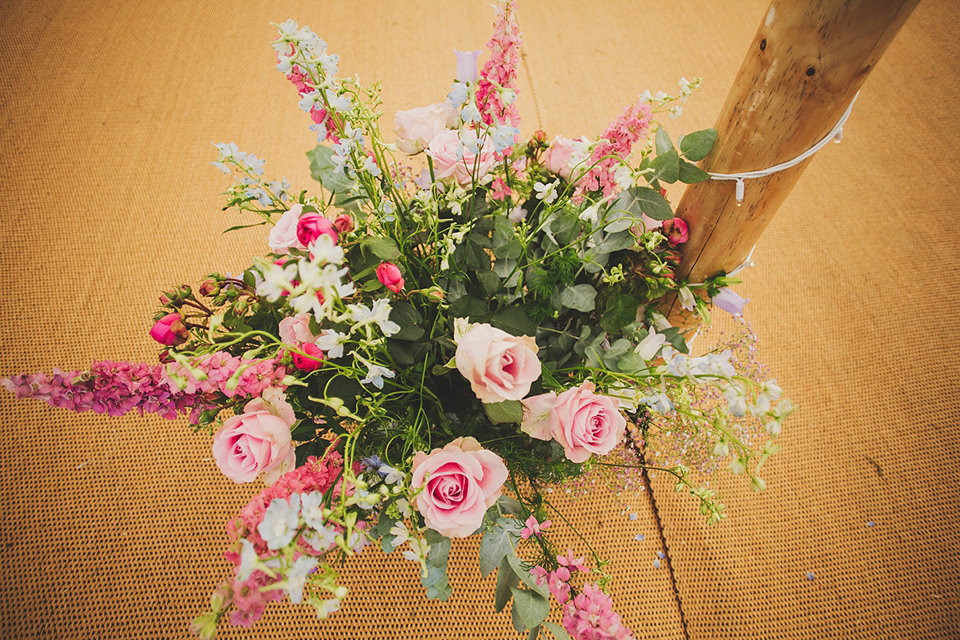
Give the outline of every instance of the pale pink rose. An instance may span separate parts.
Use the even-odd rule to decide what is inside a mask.
[[[556,136],[545,153],[542,161],[544,166],[550,171],[559,175],[564,178],[568,178],[570,174],[570,169],[568,165],[571,159],[573,152],[573,140],[560,136]]]
[[[474,393],[484,403],[496,403],[508,400],[521,400],[529,393],[531,385],[541,374],[541,364],[537,356],[538,348],[534,338],[527,336],[513,336],[488,324],[478,324],[472,326],[459,340],[455,358],[458,370],[470,383]]]
[[[446,131],[449,115],[442,102],[426,106],[397,112],[395,117],[397,145],[401,151],[411,155],[419,153],[425,149],[436,136]]]
[[[470,185],[475,176],[478,181],[490,171],[496,161],[494,146],[487,137],[477,155],[469,149],[476,141],[475,137],[464,141],[462,146],[459,131],[449,130],[438,135],[432,139],[427,147],[426,152],[434,161],[434,174],[437,179],[452,177],[462,186]]]
[[[283,214],[274,227],[271,229],[268,240],[268,244],[275,253],[282,254],[289,253],[290,248],[304,249],[297,236],[297,231],[298,221],[301,215],[302,205],[296,204]]]
[[[434,449],[428,454],[421,451],[416,452],[413,461],[411,487],[424,489],[415,498],[415,505],[428,527],[447,537],[466,537],[472,534],[482,525],[486,510],[495,504],[501,494],[502,487],[508,476],[506,466],[495,453],[483,449],[473,437],[456,439],[441,449]]]
[[[527,433],[530,437],[542,440],[549,440],[553,439],[551,427],[550,416],[557,399],[557,394],[552,391],[546,393],[525,398],[521,401],[523,406],[523,419],[520,426],[521,431]]]
[[[282,389],[275,387],[269,387],[262,392],[260,396],[249,401],[244,407],[244,412],[249,413],[260,411],[266,411],[280,418],[289,425],[293,425],[296,420],[295,413],[291,405],[287,402],[286,397]]]
[[[609,452],[619,444],[625,432],[626,420],[620,412],[618,400],[607,396],[593,394],[594,386],[591,382],[585,382],[579,387],[567,390],[559,395],[551,411],[550,424],[553,437],[563,446],[567,459],[579,463],[586,461],[592,454],[603,455]]]
[[[217,465],[226,476],[237,483],[252,482],[257,476],[263,474],[264,483],[270,484],[295,465],[295,455],[291,439],[291,425],[281,418],[267,411],[259,410],[228,418],[221,429],[213,436],[213,454]]]
[[[313,335],[309,327],[309,323],[311,315],[306,313],[302,313],[282,319],[279,324],[279,335],[283,343],[291,345],[296,345],[300,343],[305,343],[314,342],[318,336]]]

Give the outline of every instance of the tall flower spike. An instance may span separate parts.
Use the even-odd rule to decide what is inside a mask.
[[[520,122],[520,116],[516,104],[516,89],[517,71],[520,59],[521,34],[515,18],[515,9],[513,0],[507,0],[497,7],[497,19],[494,24],[494,32],[487,46],[491,52],[491,56],[484,65],[479,75],[476,91],[476,100],[484,125],[494,126],[508,123],[517,127]]]

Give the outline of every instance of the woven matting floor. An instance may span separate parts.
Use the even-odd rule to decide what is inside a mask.
[[[746,315],[762,338],[763,358],[800,409],[780,438],[785,450],[765,467],[768,492],[731,491],[729,520],[708,530],[689,502],[655,479],[651,491],[619,496],[600,491],[567,511],[604,555],[615,557],[613,591],[619,610],[640,638],[960,638],[960,526],[957,522],[960,433],[957,261],[960,244],[955,118],[960,100],[960,6],[952,0],[923,0],[872,74],[845,129],[844,143],[820,152],[765,233],[739,291],[751,299]],[[435,102],[447,93],[455,49],[483,48],[493,18],[488,1],[230,1],[33,0],[0,3],[0,207],[3,231],[0,258],[0,374],[84,368],[94,359],[154,360],[156,351],[147,336],[158,290],[215,270],[236,272],[264,249],[262,229],[222,235],[221,229],[244,222],[219,211],[226,179],[212,166],[214,142],[231,142],[268,160],[267,173],[310,188],[304,153],[314,142],[291,85],[273,68],[270,23],[292,18],[312,26],[341,57],[343,72],[382,82],[386,126],[396,110]],[[189,620],[204,608],[210,591],[226,573],[224,523],[251,495],[219,474],[212,462],[208,437],[191,434],[186,422],[71,414],[0,394],[0,638],[185,638]],[[594,135],[643,89],[670,89],[681,76],[707,79],[673,132],[711,126],[768,2],[525,0],[518,12],[526,43],[521,101],[525,131]],[[476,542],[457,543],[451,558],[452,599],[447,605],[425,601],[412,564],[373,552],[348,564],[342,572],[353,592],[340,613],[320,624],[307,606],[273,605],[253,630],[223,629],[223,638],[515,638],[508,616],[492,613],[492,582],[476,575]],[[660,550],[668,557],[659,570],[652,562]]]

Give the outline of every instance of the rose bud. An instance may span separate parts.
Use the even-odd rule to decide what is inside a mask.
[[[158,342],[167,346],[171,346],[184,343],[188,339],[189,335],[180,315],[176,313],[172,313],[163,317],[154,324],[149,333]]]
[[[159,362],[163,364],[167,364],[173,362],[174,362],[174,358],[170,354],[169,349],[165,349],[160,352],[158,358]]]
[[[339,234],[348,233],[354,229],[354,222],[353,217],[348,214],[341,214],[333,221],[333,227]]]
[[[200,285],[199,289],[199,293],[204,296],[209,297],[217,294],[220,290],[219,283],[212,279],[207,279]]]
[[[299,349],[309,355],[302,355],[298,353],[293,354],[293,359],[294,365],[301,371],[310,372],[322,367],[324,354],[322,350],[314,343],[303,343],[299,345]]]
[[[664,221],[662,227],[662,232],[666,237],[671,246],[675,246],[687,242],[688,238],[688,228],[686,222],[678,217],[673,219]]]
[[[326,235],[330,236],[334,243],[337,243],[339,235],[332,222],[317,213],[307,213],[300,217],[297,226],[297,238],[301,244],[308,247],[312,243],[321,235]]]
[[[404,284],[404,280],[398,267],[390,262],[383,262],[376,268],[376,274],[379,281],[387,288],[395,293],[399,293],[403,288]]]

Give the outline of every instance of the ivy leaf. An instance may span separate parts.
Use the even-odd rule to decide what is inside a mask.
[[[587,312],[592,311],[595,307],[595,300],[597,293],[593,286],[589,284],[580,284],[564,288],[560,295],[560,300],[563,306],[580,311]]]
[[[488,310],[487,305],[482,301],[472,296],[467,295],[459,298],[450,304],[450,312],[453,317],[467,317],[472,319],[484,315]]]
[[[514,597],[514,611],[525,628],[531,629],[540,625],[546,618],[549,614],[550,608],[549,602],[547,598],[535,592],[516,587],[510,587]]]
[[[494,424],[507,423],[511,423],[520,424],[523,418],[523,411],[522,402],[515,400],[509,400],[498,403],[485,403],[483,406],[488,417]]]
[[[515,336],[536,336],[537,325],[530,319],[528,315],[518,308],[510,306],[501,308],[492,315],[489,320],[491,325]]]
[[[411,341],[415,341],[421,338],[425,332],[421,324],[424,321],[422,316],[413,305],[406,301],[396,301],[392,304],[389,319],[396,323],[401,327],[400,331],[391,336],[392,339]]]
[[[651,161],[650,166],[654,171],[653,176],[647,176],[647,181],[661,180],[668,183],[674,183],[679,179],[680,173],[680,160],[679,155],[675,150],[671,150],[658,156]]]
[[[698,167],[681,159],[679,170],[679,180],[686,184],[691,184],[708,180],[710,179],[710,175]]]
[[[700,131],[694,132],[687,135],[680,139],[679,143],[681,152],[687,159],[695,162],[704,158],[711,150],[717,137],[718,133],[715,129],[706,129]]]
[[[511,589],[519,584],[519,578],[513,570],[505,557],[504,557],[499,566],[497,577],[497,582],[495,594],[495,608],[496,612],[501,612],[512,597],[512,593]]]
[[[667,132],[660,126],[657,131],[655,139],[656,149],[656,153],[659,155],[674,150],[674,147]]]
[[[484,271],[477,274],[478,279],[488,297],[491,297],[499,290],[501,281],[499,277],[492,271]]]

